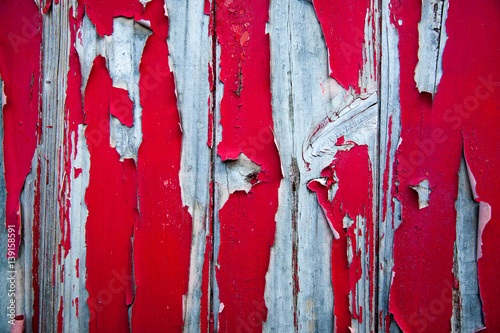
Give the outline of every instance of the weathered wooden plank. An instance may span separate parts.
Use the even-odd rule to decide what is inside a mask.
[[[71,299],[64,299],[63,268],[63,261],[66,254],[66,249],[60,251],[63,241],[63,227],[59,213],[59,206],[61,198],[61,184],[66,181],[60,166],[62,157],[60,153],[64,144],[63,140],[66,88],[66,82],[69,65],[70,36],[69,31],[69,2],[62,2],[43,16],[43,71],[42,94],[42,141],[37,150],[37,155],[40,165],[39,202],[35,202],[35,209],[39,209],[39,232],[40,236],[38,258],[40,264],[39,273],[40,303],[35,302],[35,307],[40,306],[39,310],[39,331],[56,331],[62,323],[62,312],[65,306],[70,307]]]
[[[171,67],[175,77],[178,107],[180,113],[183,138],[181,168],[179,175],[182,191],[182,201],[188,208],[193,220],[193,225],[189,285],[186,301],[184,325],[184,332],[200,332],[201,292],[201,286],[205,253],[206,237],[210,235],[209,223],[211,219],[209,207],[211,196],[210,188],[211,176],[211,151],[208,146],[207,139],[209,135],[209,99],[210,93],[209,70],[208,65],[212,51],[208,26],[210,17],[204,14],[204,1],[188,2],[180,0],[166,0],[169,17],[169,36],[168,41],[170,53]]]
[[[498,30],[491,10],[497,6],[490,2],[472,9],[463,3],[451,2],[446,21],[446,33],[449,37],[443,55],[443,73],[438,90],[433,99],[427,94],[418,92],[415,80],[416,54],[421,46],[416,38],[423,3],[416,1],[407,3],[403,6],[393,2],[386,21],[396,26],[398,33],[398,50],[400,63],[401,138],[396,158],[390,163],[395,163],[398,175],[392,180],[395,190],[392,194],[393,198],[401,200],[402,221],[394,235],[394,262],[390,300],[390,310],[403,330],[427,331],[460,330],[460,326],[477,325],[476,313],[462,323],[459,304],[475,284],[475,273],[465,273],[466,267],[470,270],[474,263],[466,259],[471,240],[466,238],[464,220],[469,217],[472,225],[474,220],[467,211],[472,205],[464,199],[464,187],[459,172],[462,147],[469,163],[475,163],[476,169],[471,174],[482,175],[482,185],[473,183],[483,188],[483,198],[475,197],[485,209],[486,214],[482,216],[480,208],[479,221],[497,221],[489,211],[490,203],[495,202],[496,182],[484,170],[492,170],[493,165],[478,167],[487,151],[498,150],[497,141],[491,140],[495,121],[488,110],[496,109],[498,104],[489,98],[495,89],[488,90],[488,94],[482,95],[490,85],[483,79],[487,74],[492,82],[492,72],[497,72],[496,62],[490,62],[492,50],[499,45],[482,37]],[[487,246],[490,257],[484,260],[478,259],[478,272],[485,324],[491,330],[495,330],[499,323],[494,316],[488,318],[488,313],[494,313],[498,307],[498,287],[491,277],[493,259],[498,248],[491,245],[499,238],[493,223],[487,222],[490,227]],[[419,198],[413,187],[427,180],[430,188],[429,206],[423,207],[418,204]],[[466,23],[480,17],[483,25],[470,25]],[[455,268],[453,272],[454,247],[461,250],[455,251]],[[388,243],[384,255],[390,256]],[[459,284],[452,283],[457,279],[464,278]],[[463,285],[465,294],[461,295],[460,285]],[[389,64],[389,74],[393,67]]]
[[[265,325],[271,330],[290,324],[289,318],[293,313],[297,319],[295,331],[328,331],[333,329],[333,300],[331,286],[331,230],[319,208],[315,196],[306,187],[308,182],[319,175],[322,169],[330,163],[336,151],[335,141],[343,135],[361,144],[368,144],[374,179],[378,178],[377,161],[377,118],[376,95],[367,101],[354,100],[332,79],[328,78],[328,55],[312,3],[295,1],[272,3],[269,30],[271,35],[273,104],[275,131],[285,177],[282,182],[280,209],[277,231],[277,242],[273,253],[282,260],[271,261],[268,278],[273,288],[290,281],[284,296],[268,286],[267,299],[274,307],[276,315],[270,310],[270,322]],[[377,31],[371,29],[371,19],[367,19],[365,54],[367,58],[360,83],[368,95],[376,90],[375,74],[377,63],[373,56]],[[374,285],[367,276],[376,269],[368,264],[356,288],[356,305],[368,309],[373,308],[374,300],[370,300],[370,290]],[[356,331],[370,330],[375,321],[367,311],[362,313],[363,323],[356,324]],[[325,114],[335,121],[325,129],[318,126],[325,118]],[[358,250],[366,245],[361,239],[366,235],[363,231],[367,227],[360,224],[359,232],[363,232],[362,238],[358,237]],[[368,256],[374,258],[374,248],[370,248],[370,254],[363,253],[362,262],[369,263]],[[313,140],[309,137],[317,126],[322,133]],[[360,105],[349,114],[352,106],[345,107],[353,102]],[[292,267],[289,259],[284,262],[285,254],[292,255]],[[353,116],[361,117],[359,121],[346,121]],[[337,121],[336,113],[347,119]],[[294,279],[298,279],[298,288],[293,288]],[[294,301],[294,309],[291,313],[290,301]],[[293,260],[297,260],[295,270]],[[303,22],[317,22],[312,24]]]
[[[354,52],[359,45],[341,44],[332,53],[332,37],[339,28],[330,30],[327,12],[339,4],[324,9],[321,1],[271,0],[267,26],[265,5],[231,1],[218,1],[211,14],[216,24],[212,31],[209,26],[208,3],[166,0],[170,23],[168,64],[174,73],[177,104],[183,133],[179,178],[182,201],[192,218],[192,239],[174,239],[191,242],[188,291],[177,304],[176,329],[188,332],[201,331],[213,311],[213,325],[219,332],[257,327],[267,311],[263,332],[332,331],[347,322],[334,312],[343,297],[332,288],[339,280],[337,261],[344,261],[350,266],[359,263],[360,271],[349,277],[355,280],[345,299],[349,326],[357,332],[380,331],[401,332],[398,323],[406,327],[436,329],[448,325],[448,308],[452,308],[451,329],[455,332],[473,331],[486,325],[495,328],[495,295],[493,267],[496,222],[493,168],[495,161],[488,158],[496,152],[487,136],[493,132],[482,110],[489,112],[496,106],[488,97],[498,88],[498,80],[479,64],[487,56],[471,47],[471,68],[482,74],[474,82],[472,74],[456,75],[466,63],[451,61],[452,56],[443,52],[448,1],[414,1],[403,6],[388,0],[370,3],[364,19],[361,72],[355,85],[352,73],[343,73],[342,52]],[[22,244],[17,262],[17,312],[25,314],[28,332],[33,322],[38,330],[88,331],[90,318],[86,286],[86,193],[89,182],[90,157],[85,138],[85,124],[68,131],[66,88],[75,69],[70,67],[71,35],[69,18],[74,0],[51,5],[51,0],[38,4],[48,12],[44,14],[43,111],[42,137],[21,194]],[[123,159],[136,159],[142,140],[139,68],[146,39],[151,33],[148,21],[134,22],[134,18],[111,17],[112,36],[99,37],[93,24],[86,15],[75,45],[81,60],[84,91],[95,55],[104,55],[114,86],[126,88],[133,105],[133,126],[129,128],[111,115],[111,142]],[[277,197],[276,228],[267,274],[252,272],[266,260],[270,244],[260,247],[259,254],[232,258],[227,246],[246,241],[249,234],[232,238],[234,229],[262,223],[246,204],[235,204],[234,199],[248,200],[262,184],[252,183],[263,169],[267,156],[240,155],[237,145],[246,140],[243,130],[250,124],[273,128],[274,141],[257,142],[257,149],[277,145],[283,177],[276,195],[274,188],[267,193],[272,204]],[[416,252],[406,251],[415,243],[406,237],[418,229],[413,238],[425,244],[433,237],[425,228],[442,222],[436,212],[446,208],[446,249],[436,242],[437,253],[449,259],[431,270],[424,268]],[[414,271],[400,271],[409,262],[431,282],[434,272],[453,262],[455,270],[443,273],[445,286],[437,291],[454,293],[452,300],[416,294]],[[445,129],[452,139],[434,146],[440,153],[430,153],[419,144],[428,138],[409,134],[435,129]],[[341,163],[354,152],[367,155],[368,166],[355,175],[341,177]],[[452,2],[449,21],[453,38],[446,43],[457,53],[458,26],[464,14],[464,4]],[[234,274],[236,266],[244,266],[255,281],[244,281],[247,287],[228,295],[228,289],[244,280],[221,278],[221,274]],[[331,202],[348,211],[354,197],[363,200],[364,214],[332,213]],[[473,178],[469,179],[463,159],[458,176],[458,148],[463,140]],[[233,18],[222,24],[220,15],[233,15],[231,10],[254,10],[247,21]],[[419,306],[400,306],[406,300],[390,298],[406,287]],[[333,247],[341,229],[350,230],[343,253]],[[257,77],[266,71],[270,60],[272,121],[270,123],[267,78]],[[245,109],[257,110],[251,117],[238,119],[228,125],[227,119]],[[455,107],[455,88],[466,96],[460,100],[467,111],[474,109],[473,115]],[[368,168],[371,187],[355,187],[356,176],[367,175]],[[327,192],[327,200],[307,188],[311,181]],[[264,280],[266,309],[260,303],[243,305],[250,299],[260,300]],[[234,150],[227,151],[227,131],[234,129]],[[476,258],[477,244],[483,252],[481,278]],[[394,240],[399,236],[399,262],[394,266]],[[419,166],[411,161],[414,152],[427,155]],[[359,42],[359,30],[338,40]],[[437,94],[442,57],[447,69]],[[453,157],[446,170],[438,163],[446,154]],[[427,94],[413,95],[415,88],[435,94],[435,101]],[[6,276],[4,259],[0,258],[0,279]],[[221,103],[234,96],[231,112]],[[0,201],[5,194],[4,179],[0,176]],[[399,264],[397,287],[393,288],[394,270]],[[419,185],[424,186],[429,198],[420,198]],[[271,225],[265,225],[262,238],[270,236]],[[9,299],[0,289],[0,307]],[[247,50],[249,45],[259,45],[259,53]],[[270,53],[266,43],[251,44],[269,37]],[[411,181],[404,177],[410,168],[414,173]],[[471,184],[481,192],[471,197]],[[456,232],[454,259],[451,237]],[[161,2],[155,1],[156,10],[163,13]],[[484,14],[486,26],[492,26],[490,17]],[[228,53],[241,61],[235,66]],[[456,228],[450,219],[456,210]],[[452,85],[468,77],[459,88]],[[253,71],[243,66],[258,64]],[[479,10],[472,13],[478,17],[485,13]],[[338,194],[350,189],[349,197]],[[40,247],[35,243],[39,229]],[[389,311],[389,303],[399,322]],[[454,194],[459,196],[451,208]],[[490,287],[479,290],[480,283]],[[0,238],[7,239],[3,229]]]
[[[397,326],[389,314],[389,295],[392,282],[392,269],[394,264],[393,253],[394,230],[401,224],[401,205],[397,198],[393,197],[393,192],[395,188],[393,181],[396,170],[394,162],[397,148],[400,142],[400,110],[399,87],[399,58],[397,29],[391,22],[390,1],[385,0],[381,1],[381,51],[383,55],[381,59],[380,112],[380,176],[378,184],[379,198],[379,228],[378,305],[379,316],[378,329],[383,332],[389,329],[397,331]]]
[[[311,2],[287,1],[272,3],[270,24],[272,77],[273,105],[276,139],[280,153],[284,178],[280,189],[284,192],[281,197],[277,233],[276,239],[280,241],[275,245],[274,252],[276,256],[290,253],[284,264],[280,259],[271,263],[268,278],[274,274],[280,276],[279,283],[284,285],[288,279],[290,292],[280,299],[273,289],[268,288],[269,302],[276,309],[284,309],[270,316],[269,330],[278,329],[284,325],[295,325],[295,331],[333,331],[333,295],[331,283],[331,233],[315,197],[306,187],[307,182],[319,173],[321,166],[313,165],[310,171],[302,157],[302,145],[312,127],[321,121],[329,107],[329,96],[322,93],[322,84],[328,93],[332,86],[339,87],[328,78],[328,53],[322,37],[322,32]],[[288,275],[282,275],[279,268],[283,265],[287,265]],[[287,314],[286,310],[293,311],[293,321],[283,316]]]

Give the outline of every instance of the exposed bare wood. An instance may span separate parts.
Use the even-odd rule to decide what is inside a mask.
[[[200,330],[200,316],[202,272],[205,254],[206,237],[210,235],[209,216],[211,169],[211,151],[206,143],[209,135],[209,107],[208,103],[210,90],[208,62],[212,53],[208,28],[209,16],[204,14],[204,1],[198,1],[166,0],[169,17],[169,37],[167,41],[169,46],[171,69],[174,73],[176,87],[178,108],[180,113],[183,138],[181,169],[179,175],[182,191],[182,198],[184,205],[188,206],[192,219],[193,226],[189,286],[186,297],[185,320],[184,332],[196,332]]]
[[[449,3],[449,0],[424,0],[422,3],[422,14],[420,23],[418,24],[419,36],[419,48],[418,55],[419,61],[415,70],[415,81],[420,92],[427,92],[435,95],[442,75],[442,57],[447,38],[446,31],[446,20]]]
[[[61,2],[58,6],[54,6],[48,13],[43,16],[43,48],[42,105],[42,141],[37,150],[37,157],[40,162],[41,173],[40,182],[40,201],[40,245],[39,256],[40,268],[38,273],[40,278],[40,318],[39,331],[56,331],[59,310],[65,305],[69,308],[71,300],[63,297],[64,286],[61,282],[62,261],[58,261],[58,251],[62,238],[59,216],[58,198],[60,198],[59,185],[64,182],[63,175],[59,173],[61,160],[59,152],[63,143],[64,121],[64,104],[66,93],[66,77],[69,67],[68,60],[70,44],[69,23],[69,3]]]

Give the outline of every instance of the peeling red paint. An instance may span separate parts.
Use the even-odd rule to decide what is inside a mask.
[[[129,127],[133,126],[133,102],[130,98],[126,89],[116,88],[118,87],[112,87],[111,92],[110,99],[110,114],[119,119],[121,123]]]
[[[26,177],[30,171],[33,157],[37,143],[37,136],[40,140],[40,104],[39,95],[40,85],[41,37],[41,17],[37,7],[33,1],[13,0],[15,1],[2,1],[0,5],[0,75],[4,83],[4,89],[6,97],[6,103],[3,108],[4,148],[4,169],[7,198],[5,210],[7,226],[13,226],[16,233],[15,247],[10,249],[16,258],[20,242],[21,222],[18,214],[19,198]]]
[[[59,153],[59,159],[61,162],[58,172],[60,180],[58,184],[58,198],[60,226],[62,237],[59,249],[63,246],[64,250],[64,257],[66,257],[71,247],[70,198],[71,193],[72,167],[72,161],[76,156],[77,152],[78,130],[78,125],[83,123],[83,112],[81,87],[82,83],[81,66],[76,48],[76,33],[81,24],[84,15],[83,6],[79,5],[76,11],[76,17],[73,17],[73,6],[69,11],[69,17],[71,37],[71,42],[69,60],[69,68],[67,76],[67,85],[65,105],[63,146]],[[75,169],[73,179],[78,176]],[[63,166],[62,170],[61,174],[61,165]],[[60,255],[59,261],[62,259]],[[63,155],[61,160],[61,154]]]
[[[446,24],[448,38],[443,58],[443,75],[433,102],[431,95],[418,93],[414,79],[414,72],[417,61],[418,41],[417,25],[420,20],[421,3],[417,0],[403,4],[392,0],[392,23],[398,28],[401,76],[400,96],[401,100],[402,142],[397,152],[398,172],[394,181],[399,182],[397,198],[402,202],[402,223],[395,234],[394,258],[395,262],[394,271],[395,275],[390,296],[390,310],[403,331],[428,332],[451,331],[453,273],[453,250],[456,229],[455,225],[456,217],[455,204],[458,188],[458,173],[462,151],[462,141],[469,162],[474,164],[473,173],[482,175],[480,181],[485,201],[490,201],[493,207],[498,206],[498,178],[494,171],[498,162],[499,143],[495,138],[498,126],[496,112],[499,108],[498,91],[500,84],[498,57],[500,26],[498,20],[499,6],[497,1],[487,1],[478,6],[471,6],[465,1],[451,1]],[[497,315],[500,310],[500,289],[496,272],[500,253],[497,245],[500,238],[498,227],[490,227],[485,245],[490,259],[478,261],[479,280],[485,321],[488,331],[494,332],[500,330],[500,320]],[[431,187],[430,206],[419,210],[417,194],[407,186],[419,183],[422,179],[428,179]],[[496,82],[488,86],[483,83],[484,79]],[[492,221],[499,219],[492,215]]]
[[[500,64],[499,60],[500,40],[500,2],[493,0],[481,1],[481,6],[472,6],[466,1],[452,1],[448,12],[447,27],[448,38],[444,56],[444,73],[450,72],[449,76],[443,75],[439,90],[445,79],[455,89],[441,91],[460,106],[453,105],[454,111],[450,113],[453,127],[460,121],[462,126],[464,151],[467,163],[476,181],[476,200],[491,205],[491,217],[482,234],[482,256],[478,261],[479,286],[485,327],[484,332],[500,332],[500,245],[500,178],[498,174],[500,167],[500,141],[497,137],[500,124]]]
[[[168,34],[168,19],[164,16],[163,1],[154,0],[147,4],[143,18],[150,21],[153,33],[148,39],[144,48],[139,69],[141,74],[139,84],[141,95],[143,140],[138,153],[138,178],[140,210],[140,221],[135,225],[134,244],[134,267],[136,290],[136,295],[132,311],[131,327],[133,331],[158,331],[181,332],[183,328],[183,296],[187,294],[189,273],[192,226],[191,216],[182,202],[179,175],[181,160],[182,134],[175,90],[174,76],[169,67],[166,38]]]
[[[447,72],[446,68],[433,103],[431,94],[419,94],[414,78],[415,67],[418,61],[418,30],[417,25],[420,20],[421,4],[420,0],[412,0],[402,4],[396,1],[391,2],[393,24],[397,27],[399,35],[400,73],[401,129],[402,142],[397,151],[397,173],[394,180],[398,189],[397,198],[401,201],[403,221],[394,234],[394,277],[390,295],[390,312],[394,314],[394,318],[403,331],[422,332],[442,332],[451,330],[451,317],[452,311],[451,290],[444,301],[440,299],[440,295],[447,292],[445,281],[453,281],[453,247],[455,239],[455,201],[457,197],[458,171],[460,163],[461,149],[460,133],[453,131],[442,119],[442,105],[454,101],[457,95],[454,91],[452,100],[441,92],[447,84]],[[417,184],[424,179],[428,179],[432,192],[430,196],[430,206],[420,210],[417,193],[408,186]],[[453,82],[454,88],[460,80]],[[439,143],[432,139],[437,136]]]
[[[316,193],[320,204],[323,208],[332,227],[337,235],[332,241],[332,281],[334,293],[334,304],[335,326],[336,332],[350,332],[352,317],[362,322],[362,308],[358,309],[354,305],[350,309],[349,302],[349,293],[352,292],[355,300],[355,287],[362,274],[361,249],[357,248],[355,231],[358,226],[356,220],[358,216],[366,218],[366,246],[364,251],[369,259],[369,265],[370,269],[368,273],[370,290],[372,289],[373,274],[372,270],[374,257],[373,250],[374,241],[372,208],[373,203],[372,186],[372,171],[367,146],[348,142],[355,145],[350,149],[338,151],[332,163],[322,171],[321,176],[326,179],[326,185],[315,180],[308,183],[308,188]],[[329,188],[337,183],[338,178],[338,187],[334,198],[329,200]],[[348,227],[344,227],[344,219],[347,215],[353,220],[352,225]],[[353,255],[351,264],[348,260],[349,242],[349,238]],[[371,305],[373,296],[370,291],[370,313],[372,313]]]
[[[200,322],[201,332],[213,332],[213,314],[211,311],[211,306],[212,292],[209,288],[211,277],[211,265],[213,262],[213,228],[214,196],[214,187],[213,182],[210,182],[210,191],[209,216],[209,227],[208,234],[206,237],[206,241],[202,274],[202,279],[201,290],[202,294],[200,300]]]
[[[206,15],[210,15],[211,13],[211,4],[210,0],[205,0],[204,5],[204,14]]]
[[[79,263],[80,265],[79,261],[79,257],[76,261],[75,267],[76,273],[76,277],[79,278]]]
[[[52,260],[52,287],[55,288],[55,284],[56,264],[56,255],[54,252]]]
[[[57,318],[57,331],[58,333],[62,333],[63,331],[63,296],[61,296],[60,301],[60,303]]]
[[[318,19],[321,25],[329,52],[329,61],[331,72],[331,76],[335,79],[346,89],[351,87],[356,91],[359,87],[359,75],[363,65],[363,47],[365,36],[365,20],[369,7],[369,0],[336,0],[332,1],[324,0],[313,0],[314,5]]]
[[[41,6],[43,6],[42,11],[43,14],[46,14],[50,9],[52,4],[52,0],[41,0],[40,3]]]
[[[90,312],[89,332],[111,331],[129,332],[128,306],[133,296],[132,271],[132,243],[133,229],[137,219],[137,176],[134,161],[128,159],[120,163],[120,155],[109,143],[110,132],[109,121],[112,83],[103,57],[97,55],[88,80],[84,99],[86,129],[85,134],[90,155],[90,164],[89,185],[85,196],[88,212],[86,231],[87,257],[86,256],[87,274],[86,288],[90,294],[87,301]]]
[[[200,301],[201,305],[200,316],[200,322],[201,332],[212,332],[210,325],[209,327],[210,313],[210,303],[209,286],[210,268],[212,248],[211,239],[211,235],[206,237],[206,242],[202,275],[202,283],[201,287],[202,295]]]
[[[79,299],[77,296],[75,299],[75,309],[76,317],[78,320],[79,316]]]
[[[385,331],[386,333],[390,333],[391,319],[391,317],[389,313],[387,313],[384,320],[385,322]]]
[[[78,178],[82,172],[82,169],[80,168],[74,168],[74,179]]]
[[[231,194],[219,212],[220,232],[219,267],[216,272],[219,289],[220,302],[225,307],[219,315],[219,332],[242,330],[260,332],[262,328],[262,321],[267,319],[267,310],[264,299],[265,277],[269,265],[270,249],[274,242],[275,226],[275,216],[278,205],[278,190],[282,176],[278,151],[274,141],[270,86],[270,60],[269,37],[265,32],[269,9],[269,1],[255,2],[247,2],[240,0],[217,0],[216,5],[216,37],[221,46],[221,68],[220,79],[224,84],[224,93],[221,105],[222,140],[218,145],[218,153],[223,161],[237,158],[242,152],[263,170],[258,174],[258,183],[253,185],[250,192],[238,191]]]
[[[137,0],[121,0],[117,1],[89,0],[83,0],[85,4],[85,11],[91,21],[95,24],[97,33],[101,36],[107,35],[111,35],[113,31],[113,18],[120,16],[131,18],[133,17],[138,19],[143,11],[143,5]]]

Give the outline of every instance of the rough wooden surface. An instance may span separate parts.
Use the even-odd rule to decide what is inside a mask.
[[[314,192],[307,187],[310,181],[321,179],[321,172],[335,160],[337,153],[351,149],[353,144],[367,146],[372,183],[372,211],[366,216],[344,217],[347,228],[355,222],[356,248],[344,253],[350,264],[358,250],[361,261],[360,276],[349,296],[350,307],[364,310],[351,320],[354,332],[401,332],[389,309],[393,280],[395,232],[403,221],[396,180],[398,168],[398,150],[401,144],[400,57],[398,26],[408,23],[396,21],[390,0],[369,2],[364,28],[363,65],[359,74],[359,89],[345,89],[336,81],[329,62],[329,52],[313,0],[272,0],[269,4],[269,20],[265,30],[269,34],[273,130],[274,138],[281,162],[282,178],[278,192],[279,204],[275,218],[276,230],[265,281],[265,300],[267,319],[262,326],[262,332],[334,332],[336,323],[334,308],[336,301],[332,286],[332,246],[335,232]],[[43,74],[41,99],[42,135],[21,195],[22,244],[17,261],[18,278],[17,313],[25,315],[27,332],[36,331],[85,332],[89,330],[88,292],[86,288],[86,229],[87,211],[85,195],[89,181],[90,159],[82,123],[78,127],[78,135],[65,142],[65,105],[71,42],[69,15],[75,15],[76,1],[60,1],[43,15]],[[217,11],[212,2],[165,0],[169,23],[169,65],[173,73],[183,136],[179,179],[183,202],[193,220],[188,290],[183,299],[183,332],[200,332],[205,320],[209,330],[219,331],[221,314],[225,306],[220,300],[219,259],[222,233],[219,212],[236,191],[250,192],[252,185],[249,177],[261,172],[261,166],[243,154],[236,160],[222,160],[216,150],[223,137],[221,102],[224,96],[224,85],[221,80],[221,44],[215,37],[217,26],[209,26]],[[110,143],[123,158],[136,159],[142,138],[139,68],[145,43],[152,32],[147,22],[121,17],[113,18],[113,35],[100,37],[93,23],[85,14],[75,44],[81,64],[83,93],[95,56],[103,55],[114,86],[126,88],[133,103],[133,127],[127,127],[112,115]],[[466,164],[463,158],[458,175],[456,209],[456,236],[452,271],[457,282],[453,288],[451,327],[453,332],[472,332],[484,327],[477,266],[477,238],[480,206],[474,199]],[[446,38],[445,25],[449,1],[424,1],[421,7],[422,19],[418,26],[419,38],[418,60],[414,79],[420,92],[436,94],[443,70],[442,61]],[[72,173],[66,175],[64,155],[60,155],[66,144],[76,147],[77,154],[71,157]],[[69,199],[70,235],[60,214],[66,195]],[[5,180],[2,173],[0,180],[0,219],[5,215]],[[0,280],[7,281],[5,247],[0,252]],[[0,289],[0,308],[7,307],[6,287]],[[67,253],[63,245],[66,236],[71,239],[71,248]],[[0,244],[6,244],[7,232],[0,229]],[[0,331],[9,331],[9,325],[2,319]],[[32,270],[36,260],[39,264],[38,272]],[[374,227],[371,240],[369,225]],[[37,289],[35,275],[39,277]]]

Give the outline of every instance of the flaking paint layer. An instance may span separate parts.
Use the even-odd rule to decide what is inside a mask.
[[[217,145],[217,151],[222,161],[235,160],[242,154],[261,167],[261,172],[255,177],[250,192],[238,191],[231,194],[223,207],[219,210],[220,232],[220,245],[216,275],[219,288],[221,308],[219,315],[219,331],[224,332],[238,330],[262,332],[262,322],[268,317],[264,298],[265,276],[269,266],[270,248],[274,244],[275,224],[275,216],[278,204],[278,189],[282,176],[278,151],[274,140],[270,85],[270,60],[269,37],[265,30],[268,19],[269,1],[253,2],[238,0],[220,0],[215,3],[216,31],[217,40],[221,46],[220,63],[221,67],[220,80],[225,84],[221,106],[222,141]]]

